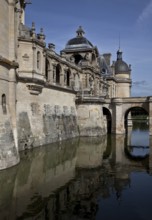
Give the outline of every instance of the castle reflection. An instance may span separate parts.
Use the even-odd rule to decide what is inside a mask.
[[[18,166],[0,172],[0,219],[3,220],[40,219],[45,220],[90,219],[97,219],[97,214],[101,208],[98,200],[101,196],[103,200],[112,196],[113,195],[118,203],[122,200],[123,191],[131,186],[131,173],[136,172],[150,172],[152,165],[152,155],[151,147],[152,141],[150,137],[149,143],[147,154],[137,160],[132,154],[131,145],[135,146],[135,140],[132,139],[132,132],[128,136],[122,135],[118,135],[104,136],[100,138],[86,138],[74,139],[41,147],[33,150],[34,151],[26,151],[21,153],[21,162]]]

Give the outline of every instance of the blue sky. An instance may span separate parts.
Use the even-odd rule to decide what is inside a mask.
[[[39,32],[40,28],[43,27],[47,43],[54,43],[56,46],[56,52],[59,53],[64,48],[67,41],[76,36],[75,32],[79,25],[81,25],[86,33],[85,36],[93,45],[97,46],[99,51],[101,54],[109,52],[112,54],[112,60],[116,60],[116,52],[119,46],[119,34],[120,38],[121,49],[123,52],[123,60],[132,65],[132,96],[148,96],[152,95],[152,0],[74,0],[32,0],[32,4],[26,6],[26,24],[30,27],[33,20],[36,25],[36,31]]]

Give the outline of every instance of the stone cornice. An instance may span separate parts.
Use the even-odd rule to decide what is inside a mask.
[[[71,88],[63,87],[59,85],[51,84],[48,83],[43,80],[38,79],[34,79],[26,77],[21,77],[17,76],[17,78],[18,82],[22,82],[27,84],[28,88],[29,89],[31,94],[33,93],[30,91],[37,91],[38,89],[38,92],[40,87],[40,89],[43,88],[47,88],[56,90],[69,93],[75,94],[78,93]],[[39,94],[41,92],[40,90]]]
[[[89,97],[85,96],[87,97],[83,96],[85,97],[79,96],[81,97],[77,97],[76,102],[76,104],[89,104],[87,105],[95,104],[99,104],[104,103],[104,99],[105,101],[104,97],[94,96],[87,96]]]
[[[42,42],[37,39],[33,38],[29,38],[19,37],[18,40],[22,42],[26,42],[38,44],[40,46],[44,47],[45,49],[46,43],[44,42]]]
[[[117,83],[130,83],[131,85],[131,79],[119,78],[117,78],[113,76],[109,76],[105,78],[107,79],[106,80],[108,81],[112,80],[116,82]]]

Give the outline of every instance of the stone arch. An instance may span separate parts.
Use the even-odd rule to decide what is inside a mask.
[[[79,64],[80,62],[83,58],[80,54],[77,54],[73,55],[73,56],[75,60],[75,64]]]
[[[111,113],[109,109],[105,107],[103,107],[103,115],[106,121],[107,125],[107,133],[111,133],[112,131],[112,117]]]
[[[69,68],[66,73],[66,86],[68,86],[69,87],[71,83],[70,84],[71,72]]]
[[[47,81],[48,81],[50,76],[49,77],[50,73],[50,63],[48,59],[46,57],[45,70],[45,76]]]
[[[56,79],[55,80],[56,84],[60,84],[60,80],[61,72],[61,68],[60,64],[57,64],[56,67]]]
[[[127,109],[124,114],[124,127],[127,133],[128,121],[128,119],[129,113],[131,117],[130,120],[132,120],[132,116],[136,114],[139,115],[137,114],[143,115],[147,115],[148,117],[149,113],[146,109],[146,108],[143,107],[139,105],[140,106],[134,106]]]

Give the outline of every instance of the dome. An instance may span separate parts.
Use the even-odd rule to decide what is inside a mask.
[[[65,49],[69,49],[82,48],[92,48],[93,46],[91,42],[86,39],[83,35],[85,33],[80,25],[77,31],[76,30],[77,35],[76,37],[69,40],[66,45]]]
[[[117,61],[115,63],[115,74],[126,73],[130,73],[130,69],[127,64],[127,63],[123,61],[122,56],[122,51],[118,50],[117,53]]]
[[[128,65],[122,60],[117,60],[115,63],[115,73],[118,74],[124,72],[129,72],[130,71]]]

